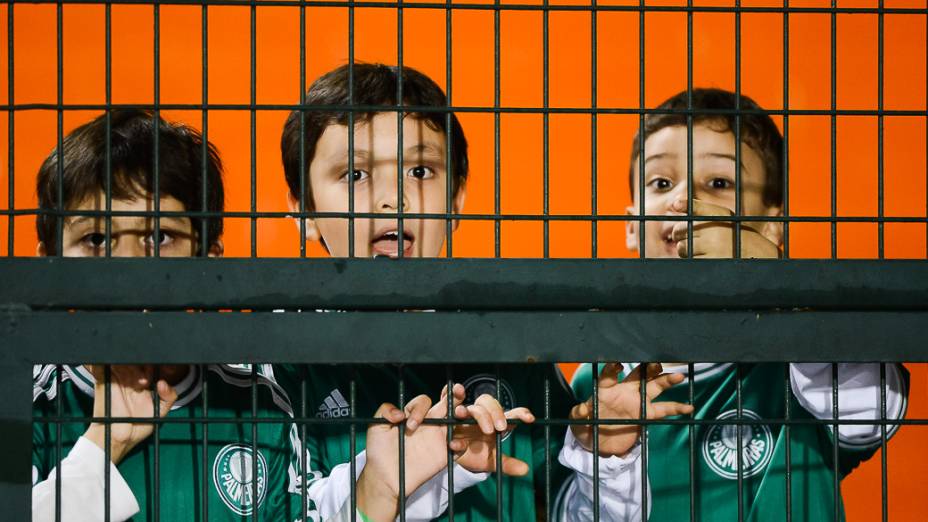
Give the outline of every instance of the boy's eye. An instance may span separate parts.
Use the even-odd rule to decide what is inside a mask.
[[[710,182],[710,187],[714,189],[727,189],[732,188],[733,184],[730,180],[723,178],[713,178]]]
[[[428,167],[422,166],[415,166],[408,171],[408,176],[419,179],[428,179],[434,176],[434,171]]]
[[[356,169],[350,173],[346,172],[343,174],[343,178],[345,181],[358,182],[368,177],[368,175],[365,171]]]
[[[101,248],[105,245],[106,241],[105,234],[97,232],[93,232],[85,235],[81,238],[81,242],[86,246],[95,249]]]
[[[172,233],[163,230],[159,230],[157,239],[159,240],[156,242],[162,246],[166,246],[172,242],[174,238]],[[155,235],[153,231],[151,235],[147,236],[146,241],[148,244],[153,245],[155,244]]]
[[[673,186],[669,179],[663,178],[655,178],[648,183],[648,186],[654,189],[662,191],[670,189]]]

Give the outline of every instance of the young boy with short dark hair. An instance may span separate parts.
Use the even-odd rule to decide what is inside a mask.
[[[62,520],[82,522],[104,520],[105,496],[109,492],[110,520],[150,520],[157,511],[164,520],[243,520],[256,512],[264,520],[293,520],[301,517],[300,478],[301,445],[292,422],[292,410],[285,392],[274,382],[268,365],[252,370],[250,365],[120,365],[116,366],[48,364],[34,367],[33,478],[33,521],[55,520],[56,492],[59,488]],[[157,180],[161,211],[172,213],[201,210],[205,195],[208,213],[223,211],[222,167],[216,149],[191,128],[165,121],[143,110],[114,110],[109,114],[110,158],[106,159],[107,123],[104,115],[72,131],[42,165],[36,182],[41,213],[38,220],[39,254],[69,257],[102,257],[108,252],[115,257],[153,256],[156,243],[163,257],[219,256],[222,252],[222,218],[162,215],[156,237],[153,212],[155,205],[154,145],[157,131],[160,159]],[[110,417],[139,417],[139,423],[112,423],[108,439],[104,423],[65,420],[106,416],[106,389],[110,389]],[[67,215],[62,218],[59,243],[57,216],[59,189]],[[252,432],[253,382],[256,387],[257,439]],[[154,426],[151,421],[156,412],[159,417],[190,420]],[[111,211],[137,214],[105,216],[107,186],[111,196]],[[208,415],[210,426],[196,421]],[[157,428],[159,444],[152,443]],[[204,390],[211,389],[207,403]],[[111,462],[106,462],[107,445]]]
[[[602,366],[595,387],[593,367],[584,364],[573,377],[573,388],[582,402],[571,414],[572,419],[592,419],[590,397],[598,389],[600,418],[638,419],[641,411],[640,378],[647,379],[646,418],[691,414],[698,420],[720,420],[719,424],[695,425],[694,511],[700,520],[739,520],[738,493],[742,491],[743,520],[785,519],[787,506],[787,469],[791,469],[791,520],[822,521],[843,518],[843,508],[834,489],[834,444],[838,444],[838,471],[841,479],[881,447],[880,425],[840,424],[835,435],[831,424],[792,424],[788,439],[785,425],[775,419],[785,419],[784,382],[789,379],[789,416],[796,421],[833,420],[832,365],[825,363],[730,364],[694,363],[692,377],[685,363],[649,364],[643,373],[615,363]],[[693,115],[692,140],[693,209],[688,213],[688,133],[686,113],[657,113],[647,116],[642,133],[634,139],[629,176],[633,205],[628,207],[628,215],[663,216],[729,216],[736,210],[736,157],[741,159],[741,214],[748,216],[780,216],[783,208],[782,174],[783,138],[771,118],[751,98],[741,95],[740,144],[735,140],[736,114],[721,112],[736,108],[736,94],[718,89],[692,89],[692,109],[705,112]],[[672,520],[690,517],[690,429],[684,425],[657,424],[647,427],[650,516],[653,520]],[[638,520],[641,516],[641,470],[638,426],[600,426],[600,509],[604,520]],[[839,420],[877,420],[881,418],[881,373],[879,364],[837,364]],[[592,507],[592,427],[573,425],[559,459],[577,473],[570,487],[573,492],[563,517],[568,520],[588,520]],[[629,221],[626,226],[628,248],[649,257],[689,257],[687,221]],[[745,221],[741,227],[741,258],[778,258],[782,244],[782,224],[773,220],[760,222]],[[734,249],[733,223],[721,221],[697,222],[692,226],[692,257],[732,257]],[[886,364],[886,420],[904,418],[909,376],[900,364]],[[688,93],[683,91],[657,107],[662,110],[687,110]],[[644,141],[644,174],[640,175],[639,145]],[[723,422],[740,418],[744,421],[740,428]],[[693,378],[693,403],[689,402],[689,377]],[[895,432],[897,425],[887,427],[887,437]]]
[[[344,66],[327,73],[313,83],[306,98],[307,110],[292,112],[283,130],[281,146],[292,211],[299,211],[301,192],[306,211],[348,212],[350,194],[354,196],[353,211],[375,215],[355,218],[351,237],[348,217],[307,218],[303,227],[307,240],[320,240],[332,256],[439,257],[446,237],[446,219],[404,218],[401,234],[396,213],[458,214],[464,205],[467,174],[467,142],[456,116],[442,111],[404,112],[399,130],[397,112],[385,109],[354,113],[354,128],[349,128],[348,107],[404,106],[446,108],[446,95],[433,80],[413,69],[373,64],[353,65],[353,97],[349,96],[349,66]],[[357,383],[355,417],[369,417],[376,413],[396,424],[406,421],[406,520],[443,519],[448,500],[447,449],[454,451],[454,516],[460,520],[497,520],[496,480],[484,480],[495,467],[495,435],[503,434],[503,520],[533,520],[544,514],[545,452],[544,427],[525,426],[512,430],[506,420],[534,421],[531,412],[544,411],[545,382],[550,384],[551,412],[567,412],[575,401],[556,365],[516,365],[500,367],[498,402],[495,370],[484,365],[452,366],[450,380],[460,383],[451,390],[455,417],[476,419],[477,425],[454,427],[454,441],[449,447],[444,426],[420,425],[422,417],[438,418],[446,415],[446,389],[433,407],[430,400],[450,379],[443,365],[361,366],[348,367],[304,367],[290,373],[295,391],[301,378],[311,387],[306,410],[323,419],[348,415],[349,382]],[[345,511],[351,485],[347,462],[352,458],[347,424],[308,424],[311,467],[307,488],[322,520]],[[393,520],[398,510],[396,427],[377,425],[358,441],[357,450],[368,449],[358,460],[358,509],[370,520]],[[395,397],[401,377],[409,396],[420,394],[401,411],[388,404],[377,409],[385,397]],[[553,462],[564,431],[552,426],[549,452]],[[551,475],[554,488],[561,483],[566,471],[555,464]],[[346,111],[313,110],[313,106],[345,106]],[[402,135],[402,165],[398,165],[399,131]],[[401,74],[403,99],[397,100],[397,82]],[[403,192],[398,198],[398,175],[403,177]]]

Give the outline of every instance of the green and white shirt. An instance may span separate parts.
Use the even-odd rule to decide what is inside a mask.
[[[400,367],[393,365],[364,365],[344,366],[314,365],[283,368],[277,366],[277,378],[294,399],[296,411],[321,419],[338,419],[350,416],[351,380],[355,382],[355,417],[370,418],[384,401],[399,404],[398,389]],[[545,510],[546,452],[551,465],[551,502],[555,501],[557,489],[570,473],[557,463],[557,455],[564,437],[564,426],[551,426],[546,446],[545,427],[537,425],[518,427],[504,439],[502,446],[504,453],[529,463],[530,471],[526,477],[502,477],[502,520],[533,520]],[[352,454],[350,428],[346,423],[312,423],[305,426],[307,449],[311,457],[311,471],[307,480],[311,507],[320,519],[325,520],[337,514],[349,499],[351,484],[349,464]],[[576,400],[556,365],[544,364],[500,365],[500,399],[504,409],[527,406],[539,420],[545,418],[545,382],[550,392],[550,418],[565,419]],[[455,464],[454,469],[454,520],[478,522],[497,520],[497,481],[495,475],[468,472]],[[407,496],[406,520],[447,519],[448,479],[446,470]],[[444,365],[405,365],[403,371],[405,400],[425,393],[436,401],[449,376]],[[451,380],[465,385],[468,403],[484,393],[496,394],[494,369],[485,365],[451,366]],[[363,470],[366,426],[356,426],[357,475]],[[307,391],[305,401],[300,400],[301,381],[305,379]]]
[[[188,374],[175,388],[179,396],[166,418],[180,421],[163,423],[157,430],[157,448],[154,434],[132,449],[117,466],[105,462],[104,451],[82,436],[89,425],[86,421],[42,422],[57,417],[85,418],[93,415],[94,377],[82,366],[43,365],[34,367],[33,421],[33,520],[54,520],[56,485],[60,465],[62,521],[104,520],[104,466],[110,466],[111,520],[152,521],[157,510],[160,520],[249,521],[256,509],[259,520],[301,520],[301,446],[292,418],[292,410],[288,397],[274,381],[271,366],[263,365],[257,369],[256,388],[253,396],[251,365],[227,365],[191,366]],[[209,424],[196,421],[209,417]]]
[[[647,427],[647,475],[650,519],[655,521],[689,519],[691,485],[696,520],[738,521],[738,480],[741,476],[743,520],[752,521],[787,519],[787,446],[790,451],[790,488],[792,521],[815,521],[844,519],[843,503],[834,490],[835,468],[840,480],[881,447],[882,429],[878,424],[846,424],[838,426],[836,467],[833,426],[809,421],[833,419],[832,365],[815,363],[791,364],[741,364],[741,418],[752,424],[741,424],[739,465],[739,433],[736,424],[696,425],[693,429],[693,477],[690,473],[691,444],[689,426],[660,424]],[[617,456],[599,459],[601,520],[637,520],[641,518],[641,465],[640,446],[623,459]],[[737,420],[739,409],[737,398],[739,379],[735,364],[694,364],[693,401],[696,419]],[[864,420],[881,419],[880,369],[878,364],[838,364],[838,420]],[[593,456],[568,435],[559,459],[576,473],[565,489],[565,509],[560,516],[568,521],[592,520]],[[905,415],[908,390],[908,372],[900,365],[886,364],[886,420],[902,419]],[[581,367],[571,381],[579,399],[588,399],[593,391],[593,370],[588,364]],[[690,402],[690,383],[688,379],[664,392],[657,400]],[[790,418],[799,421],[788,429],[774,419],[785,419],[787,403]],[[665,367],[665,371],[687,373],[687,366]],[[897,425],[886,427],[887,438],[896,431]]]

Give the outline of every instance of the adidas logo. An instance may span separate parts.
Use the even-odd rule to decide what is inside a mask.
[[[325,419],[332,418],[340,418],[350,416],[350,408],[348,403],[342,394],[338,389],[334,389],[324,400],[317,410],[316,417]]]

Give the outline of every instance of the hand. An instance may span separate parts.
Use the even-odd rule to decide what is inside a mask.
[[[608,363],[603,367],[598,379],[598,418],[603,419],[641,419],[641,399],[640,394],[642,367],[637,368],[619,383],[618,374],[623,366],[618,363]],[[653,402],[661,393],[684,379],[683,374],[665,374],[659,362],[646,365],[646,419],[660,419],[670,416],[693,413],[693,406],[678,402]],[[599,425],[599,455],[606,457],[614,455],[625,456],[634,446],[640,434],[640,425]],[[593,433],[592,425],[571,425],[572,434],[585,449],[592,451]],[[575,406],[570,413],[570,419],[593,419],[592,398]]]
[[[733,222],[711,221],[709,222],[693,222],[693,258],[733,258],[735,229]],[[775,259],[780,257],[779,246],[761,231],[755,228],[767,228],[761,223],[741,222],[741,258],[770,258]],[[733,212],[725,207],[694,199],[692,216],[732,216]],[[688,258],[688,222],[680,222],[673,227],[672,238],[677,244],[678,255],[682,258]],[[679,199],[673,203],[672,210],[679,212],[687,212],[687,200]]]
[[[509,425],[508,421],[516,419],[524,423],[533,423],[536,417],[526,408],[521,407],[505,412],[499,402],[492,395],[482,394],[474,404],[466,407],[468,416],[476,420],[477,424],[459,425],[455,427],[450,447],[455,453],[456,462],[470,472],[496,472],[496,433],[505,434],[515,429],[516,425]],[[512,476],[522,476],[528,473],[529,467],[525,462],[507,455],[501,455],[502,473]]]
[[[151,419],[154,414],[152,394],[152,380],[154,376],[153,366],[131,365],[110,366],[110,417],[136,417],[142,419]],[[110,431],[110,457],[113,464],[118,464],[134,447],[153,433],[154,425],[150,423],[112,423]],[[105,405],[106,387],[104,366],[87,366],[96,379],[93,412],[94,417],[106,417]],[[164,379],[159,379],[155,384],[159,399],[158,416],[164,417],[177,399],[176,390]],[[84,436],[105,450],[106,445],[104,424],[92,422]]]
[[[447,466],[448,450],[452,451],[456,463],[473,472],[496,471],[496,433],[505,433],[511,430],[507,420],[516,419],[531,423],[535,418],[526,408],[517,408],[505,413],[498,401],[489,395],[481,395],[473,405],[464,406],[465,390],[461,384],[454,384],[453,389],[452,404],[455,420],[474,419],[477,424],[459,425],[454,428],[451,443],[447,439],[447,426],[435,424],[423,424],[423,419],[446,419],[448,403],[447,387],[443,388],[440,400],[433,405],[427,395],[416,396],[402,411],[388,403],[383,403],[374,417],[387,419],[391,424],[372,425],[367,432],[367,463],[358,480],[358,508],[373,520],[393,521],[398,512],[399,486],[398,425],[405,420],[405,495],[409,495]],[[525,475],[529,466],[523,461],[504,455],[502,459],[502,472],[509,475]]]

